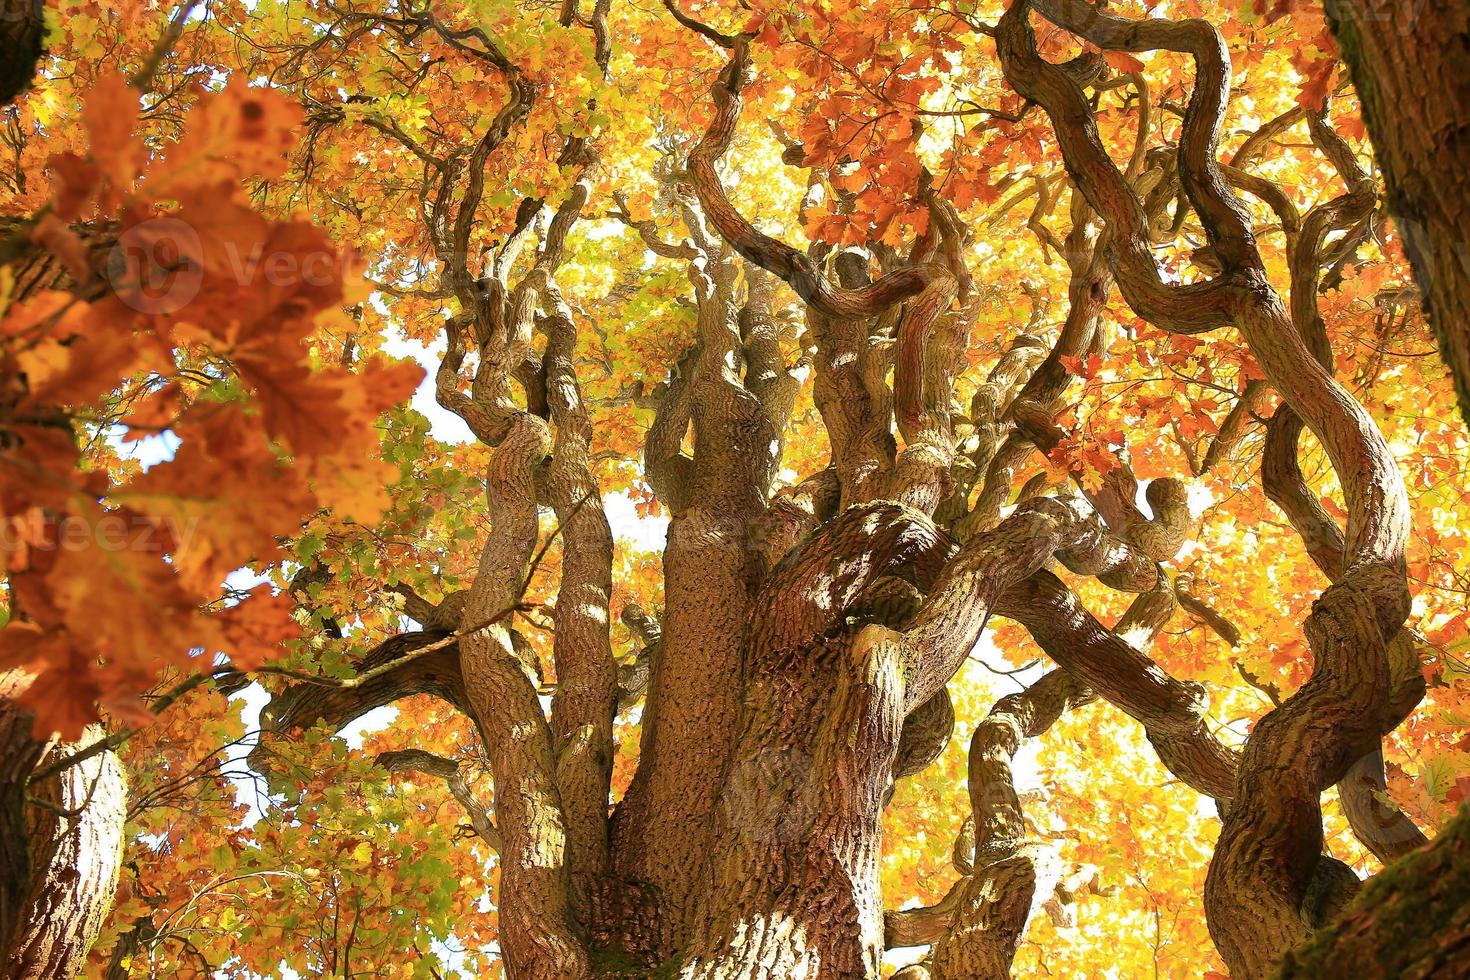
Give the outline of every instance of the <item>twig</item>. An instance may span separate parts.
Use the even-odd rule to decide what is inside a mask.
[[[727,49],[732,49],[735,45],[735,37],[723,33],[704,23],[690,17],[681,11],[674,0],[663,0],[664,5],[677,22],[688,29],[693,31]]]
[[[26,783],[31,784],[58,774],[67,768],[121,745],[137,732],[137,728],[124,728],[95,742],[84,748],[33,771]],[[155,715],[159,714],[182,696],[212,678],[211,674],[196,674],[186,679],[155,700],[149,709]]]
[[[161,66],[163,60],[182,36],[187,18],[198,5],[201,0],[184,0],[181,4],[146,59],[129,81],[130,86],[140,91],[147,91]]]

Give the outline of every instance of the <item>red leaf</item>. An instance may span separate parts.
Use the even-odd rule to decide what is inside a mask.
[[[1324,58],[1313,62],[1304,69],[1306,78],[1297,100],[1302,107],[1315,111],[1321,109],[1335,82],[1337,70],[1337,60]]]

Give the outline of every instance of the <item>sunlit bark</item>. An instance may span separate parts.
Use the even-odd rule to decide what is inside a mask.
[[[0,678],[0,852],[0,976],[8,980],[52,980],[77,974],[110,909],[121,863],[128,793],[121,765],[114,753],[104,752],[52,776],[32,781],[34,769],[78,748],[73,745],[39,742],[32,735],[33,716],[11,701],[29,681],[16,671]],[[104,735],[97,725],[86,729],[83,740],[88,745]]]

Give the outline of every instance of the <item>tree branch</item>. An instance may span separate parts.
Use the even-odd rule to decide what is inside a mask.
[[[452,794],[465,811],[474,832],[485,844],[498,853],[502,845],[501,836],[491,820],[487,809],[474,793],[464,777],[461,764],[454,760],[419,749],[382,752],[375,761],[390,773],[418,772],[442,779]]]

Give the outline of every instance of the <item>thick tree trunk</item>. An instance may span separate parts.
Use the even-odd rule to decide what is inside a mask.
[[[1453,375],[1462,417],[1470,424],[1470,257],[1470,200],[1465,177],[1470,169],[1470,8],[1463,3],[1336,0],[1325,7],[1361,101],[1363,116],[1384,175],[1392,213],[1403,236],[1443,358]]]
[[[0,699],[0,850],[0,980],[53,980],[76,975],[112,903],[121,861],[126,808],[126,790],[122,767],[112,752],[92,757],[39,784],[27,786],[25,781],[39,762],[76,746],[48,746],[32,738],[32,717],[8,698]],[[0,689],[13,694],[18,681],[14,676],[0,679]],[[95,726],[84,733],[84,744],[103,735]]]
[[[1309,943],[1287,955],[1276,977],[1280,979],[1351,976],[1369,980],[1387,980],[1400,977],[1443,978],[1463,977],[1470,958],[1470,832],[1470,809],[1464,809],[1430,846],[1410,854],[1371,879],[1339,920],[1317,933]]]
[[[0,950],[8,954],[23,925],[31,878],[31,862],[28,841],[26,791],[25,781],[46,747],[31,737],[30,717],[8,700],[0,700],[0,827]]]
[[[933,556],[949,553],[946,544],[901,507],[887,504],[853,507],[783,561],[762,589],[743,633],[747,666],[737,739],[717,795],[712,847],[694,884],[687,941],[673,961],[687,978],[860,977],[876,975],[883,945],[882,901],[877,874],[882,813],[909,705],[899,648],[883,640],[895,634],[884,626],[850,627],[846,615],[882,620],[903,606],[878,600],[874,590],[885,577],[932,565]]]
[[[1315,886],[1358,881],[1321,853],[1320,793],[1351,770],[1372,793],[1379,736],[1418,699],[1398,696],[1392,644],[1407,608],[1402,572],[1407,508],[1394,464],[1370,417],[1333,378],[1315,298],[1321,241],[1364,222],[1375,188],[1327,149],[1351,191],[1302,219],[1278,189],[1216,159],[1231,74],[1224,40],[1204,22],[1122,21],[1081,0],[1015,0],[996,33],[1002,60],[1016,90],[1050,114],[1076,190],[1067,245],[1071,310],[1051,356],[1012,394],[1041,349],[1035,336],[1006,353],[965,420],[950,407],[967,340],[965,230],[950,206],[921,181],[934,229],[903,258],[890,248],[799,251],[760,232],[726,198],[716,166],[736,134],[750,38],[699,32],[733,53],[712,91],[716,116],[688,163],[669,199],[688,239],[662,243],[658,224],[621,215],[659,256],[686,260],[699,316],[695,338],[654,400],[643,475],[670,515],[659,638],[638,631],[651,648],[636,774],[611,823],[607,811],[617,677],[608,628],[613,550],[588,456],[591,430],[576,383],[575,319],[553,284],[570,228],[587,201],[586,172],[556,213],[524,278],[510,285],[517,238],[532,229],[537,200],[486,271],[468,260],[488,155],[525,113],[533,90],[482,32],[483,57],[509,83],[510,101],[474,148],[462,201],[446,166],[427,229],[462,313],[450,320],[436,394],[493,451],[486,476],[490,536],[465,602],[410,612],[429,628],[459,626],[456,646],[352,689],[278,697],[274,726],[344,720],[410,691],[438,691],[474,718],[493,764],[496,826],[472,798],[460,800],[500,855],[499,925],[502,956],[511,977],[859,978],[878,975],[885,927],[878,873],[884,803],[898,774],[915,771],[954,722],[943,689],[995,613],[1021,621],[1062,671],[996,708],[971,748],[972,836],[963,886],[926,917],[938,980],[1006,976],[1030,914],[1060,875],[1052,854],[1027,842],[1008,766],[1020,742],[1067,705],[1101,695],[1144,724],[1163,761],[1188,784],[1230,805],[1207,892],[1211,926],[1237,976],[1259,976],[1337,908]],[[1298,425],[1311,428],[1333,459],[1351,513],[1346,532],[1304,538],[1334,582],[1305,626],[1317,661],[1312,682],[1259,725],[1239,758],[1206,725],[1203,691],[1167,675],[1135,645],[1134,628],[1160,629],[1173,611],[1173,586],[1162,570],[1189,533],[1188,494],[1178,481],[1154,480],[1143,519],[1133,481],[1082,497],[1023,490],[1012,512],[1012,477],[1045,437],[1071,379],[1063,359],[1106,349],[1103,316],[1114,280],[1139,316],[1185,335],[1236,325]],[[1150,130],[1145,120],[1126,172],[1110,159],[1078,76],[1041,60],[1028,19],[1030,7],[1108,50],[1190,53],[1199,71],[1166,176],[1205,227],[1222,274],[1182,286],[1156,266],[1155,207],[1141,199]],[[805,301],[815,403],[830,437],[831,470],[770,498],[797,383],[787,374],[770,296],[778,278]],[[548,721],[541,665],[512,627],[541,538],[540,509],[551,505],[564,533],[553,650],[555,689]],[[1249,215],[1229,187],[1248,189],[1276,210],[1289,240],[1300,237],[1289,308],[1268,281]],[[1049,564],[1141,597],[1113,630],[1094,620]],[[986,475],[977,505],[965,515],[972,485],[950,486],[957,464]],[[414,749],[391,754],[395,764],[431,765],[433,757]],[[462,372],[470,335],[478,349],[469,395]],[[986,447],[959,461],[964,426]],[[1378,815],[1346,802],[1355,829]],[[398,637],[358,665],[385,664]],[[1411,823],[1377,850],[1408,846]],[[1331,126],[1322,113],[1308,119],[1315,141]],[[563,165],[588,149],[569,140]],[[1241,437],[1228,423],[1217,448]],[[1283,458],[1295,467],[1296,432]]]
[[[30,87],[43,52],[43,41],[45,30],[42,0],[0,0],[0,105],[6,104]]]
[[[822,645],[809,662],[757,682],[748,695],[748,716],[722,796],[716,857],[709,875],[691,957],[680,976],[728,980],[788,976],[859,978],[876,976],[883,945],[882,898],[878,880],[881,811],[903,723],[903,679],[893,649],[865,642],[863,633]]]

